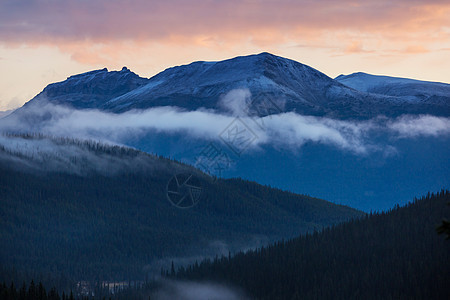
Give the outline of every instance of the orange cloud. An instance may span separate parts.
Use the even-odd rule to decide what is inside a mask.
[[[74,60],[89,64],[97,64],[116,60],[135,51],[145,54],[145,49],[161,44],[171,47],[195,46],[216,51],[231,50],[242,45],[268,50],[276,48],[280,45],[303,45],[307,47],[329,48],[335,54],[386,52],[424,53],[431,50],[449,47],[450,35],[450,1],[369,0],[363,1],[348,0],[338,1],[281,0],[277,1],[261,0],[234,0],[222,1],[218,0],[188,1],[178,0],[156,1],[99,0],[95,1],[82,0],[72,1],[5,0],[0,3],[0,45],[6,46],[21,45],[48,45],[57,47],[65,53],[69,53]],[[145,48],[137,51],[137,45]]]
[[[401,52],[409,54],[426,53],[430,51],[425,47],[420,45],[419,45],[412,45],[408,46]]]
[[[190,0],[168,0],[164,1],[148,0],[69,0],[65,1],[5,0],[0,2],[0,48],[9,49],[23,45],[30,47],[44,46],[57,49],[74,62],[81,63],[92,68],[107,66],[117,68],[134,63],[136,67],[152,71],[141,75],[150,75],[166,67],[199,59],[221,59],[263,51],[268,51],[320,65],[326,56],[334,58],[352,54],[352,58],[394,57],[387,65],[392,65],[407,56],[425,56],[438,51],[442,56],[447,53],[441,49],[450,49],[450,2],[437,0],[424,1],[412,0],[364,0],[324,0],[320,1],[302,0]],[[331,65],[328,61],[323,66]],[[430,64],[435,61],[429,58]]]
[[[365,49],[361,41],[351,41],[351,43],[346,47],[345,52],[346,54],[359,53],[371,53],[375,51],[367,50]]]
[[[412,34],[450,26],[450,3],[446,1],[406,1],[372,0],[357,2],[353,0],[335,1],[329,0],[321,1],[293,0],[269,1],[239,1],[235,0],[223,1],[187,1],[179,0],[157,1],[112,1],[108,0],[86,1],[39,1],[7,0],[0,3],[0,37],[3,42],[13,41],[27,43],[32,41],[59,40],[79,40],[89,39],[95,41],[133,39],[148,39],[155,40],[168,39],[173,35],[189,37],[202,36],[223,36],[225,40],[229,35],[265,39],[276,40],[286,35],[295,36],[298,30],[345,30],[377,32],[393,33],[404,32],[406,36]],[[255,34],[265,30],[270,31],[270,37]]]

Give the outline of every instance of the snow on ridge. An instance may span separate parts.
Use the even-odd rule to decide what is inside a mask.
[[[450,89],[450,85],[445,83],[424,81],[413,79],[387,76],[383,75],[374,75],[361,72],[357,72],[349,75],[338,75],[335,79],[343,84],[360,91],[367,92],[376,87],[394,84],[412,84],[426,86],[436,86],[445,87]]]

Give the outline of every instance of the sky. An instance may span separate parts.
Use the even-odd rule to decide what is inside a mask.
[[[12,109],[20,106],[38,93],[49,83],[65,80],[70,75],[106,67],[110,70],[116,70],[126,66],[141,76],[150,77],[167,68],[200,60],[221,60],[237,56],[266,52],[293,59],[315,68],[331,77],[360,71],[375,74],[387,75],[450,83],[450,1],[434,0],[425,1],[411,0],[369,0],[363,1],[335,0],[281,0],[277,1],[261,0],[225,0],[168,0],[164,1],[140,0],[80,0],[74,1],[52,0],[0,0],[0,110]]]

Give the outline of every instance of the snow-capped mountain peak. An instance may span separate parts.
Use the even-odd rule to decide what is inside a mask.
[[[124,66],[121,71],[108,71],[106,68],[72,76],[64,81],[48,85],[45,89],[30,102],[35,103],[44,100],[77,108],[94,108],[119,113],[133,109],[144,109],[161,106],[176,106],[189,110],[195,110],[201,108],[212,109],[226,114],[220,102],[224,95],[235,89],[249,89],[253,102],[269,101],[283,111],[293,111],[306,115],[326,116],[334,118],[370,118],[380,115],[394,116],[409,113],[427,113],[439,115],[450,115],[450,89],[448,84],[426,82],[408,79],[357,73],[339,76],[333,79],[313,68],[293,60],[264,52],[259,54],[237,57],[221,61],[208,62],[199,61],[184,65],[169,68],[148,79],[140,77]]]

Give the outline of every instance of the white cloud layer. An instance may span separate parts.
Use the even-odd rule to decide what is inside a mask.
[[[290,112],[262,117],[254,117],[245,115],[246,107],[250,102],[250,93],[246,90],[236,90],[231,92],[222,99],[221,105],[228,109],[231,114],[219,114],[211,110],[186,111],[175,107],[159,107],[142,110],[134,110],[118,114],[95,110],[77,110],[49,103],[29,105],[25,114],[15,113],[0,121],[0,132],[39,132],[49,135],[99,140],[107,142],[121,144],[132,138],[139,138],[150,132],[173,133],[182,133],[193,138],[223,142],[225,134],[234,139],[240,131],[246,131],[246,137],[253,139],[248,148],[256,148],[265,145],[288,149],[298,149],[305,143],[318,143],[331,146],[357,154],[363,154],[383,150],[382,146],[376,144],[371,137],[375,134],[382,132],[397,138],[409,138],[421,136],[448,136],[450,132],[450,119],[425,115],[409,115],[390,120],[381,118],[363,121],[355,121],[339,120],[323,117],[305,116]]]
[[[143,172],[147,173],[156,170],[166,170],[176,172],[179,167],[175,164],[165,164],[161,162],[153,156],[145,154],[141,152],[130,150],[128,155],[120,155],[120,148],[113,145],[106,145],[91,141],[81,141],[66,139],[43,137],[36,136],[32,138],[28,138],[23,136],[5,135],[0,134],[0,162],[14,163],[15,167],[21,167],[25,170],[56,171],[72,173],[80,175],[85,175],[94,172],[107,176],[112,176],[120,172],[128,171],[137,172]],[[95,152],[95,149],[102,149],[104,146],[108,151]],[[116,151],[115,153],[107,152],[109,151]]]
[[[397,133],[401,137],[405,138],[423,136],[435,136],[446,135],[450,134],[450,119],[443,117],[437,117],[428,115],[418,116],[404,116],[397,119],[388,123],[388,128]]]

